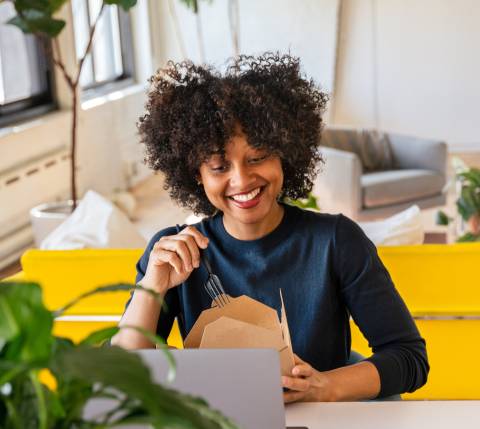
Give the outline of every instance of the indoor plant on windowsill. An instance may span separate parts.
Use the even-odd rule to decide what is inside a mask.
[[[456,206],[458,214],[456,218],[450,217],[443,211],[437,212],[437,224],[442,225],[448,225],[453,222],[457,222],[456,228],[457,242],[465,242],[480,241],[480,169],[467,167],[460,159],[456,158],[453,161],[455,172],[455,180],[457,197]]]
[[[32,209],[31,216],[34,232],[38,230],[39,236],[43,237],[57,226],[76,208],[77,196],[76,156],[77,152],[79,89],[80,77],[87,58],[91,50],[95,32],[98,23],[104,9],[110,5],[116,5],[122,7],[126,12],[135,5],[137,0],[103,0],[98,14],[89,31],[85,49],[78,61],[74,70],[68,70],[61,53],[58,37],[65,28],[66,22],[54,17],[66,3],[71,3],[67,0],[43,0],[41,1],[12,1],[16,14],[8,23],[17,26],[25,33],[35,35],[40,41],[43,48],[66,83],[71,95],[71,120],[69,156],[70,160],[70,202],[43,204]]]
[[[236,425],[216,411],[211,409],[202,399],[183,394],[153,382],[149,370],[143,363],[139,355],[116,347],[96,347],[95,345],[112,337],[120,329],[116,327],[105,328],[92,333],[78,344],[52,334],[54,317],[61,312],[50,312],[43,304],[40,286],[30,283],[1,283],[0,293],[0,427],[7,429],[81,429],[105,428],[130,423],[148,424],[155,428],[228,429],[238,429]],[[84,407],[92,398],[107,398],[113,402],[109,411],[95,417],[94,422],[84,416]],[[136,286],[114,285],[99,288],[86,294],[64,307],[62,312],[83,298],[95,293],[131,289]],[[174,376],[174,361],[160,338],[146,331],[136,328],[163,348],[171,365],[171,375]]]

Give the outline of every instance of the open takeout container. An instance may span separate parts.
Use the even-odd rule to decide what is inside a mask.
[[[226,306],[219,307],[212,303],[212,308],[203,311],[195,323],[184,342],[184,348],[273,348],[279,351],[282,375],[290,375],[294,364],[294,358],[283,299],[280,291],[281,307],[281,319],[280,321],[276,310],[254,299],[244,295],[235,298],[229,297],[230,302]]]

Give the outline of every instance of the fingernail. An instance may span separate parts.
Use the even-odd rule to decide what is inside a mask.
[[[295,367],[294,369],[293,367],[292,374],[294,375],[298,375],[299,373],[299,369]]]
[[[197,268],[199,267],[199,261],[197,260],[195,261],[194,262],[194,267]]]

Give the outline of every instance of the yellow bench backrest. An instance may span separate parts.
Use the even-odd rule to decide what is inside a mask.
[[[379,255],[389,271],[397,288],[413,314],[480,314],[480,242],[452,245],[434,245],[383,247],[379,248]],[[33,249],[26,251],[21,260],[26,279],[39,282],[43,285],[46,304],[50,309],[58,308],[81,293],[100,285],[122,282],[135,283],[135,265],[144,249],[93,249],[62,251],[45,251]],[[121,314],[129,293],[111,293],[106,300],[105,294],[90,298],[69,310],[69,314]]]
[[[59,250],[42,250],[32,249],[25,252],[21,259],[25,279],[38,282],[43,286],[45,303],[51,310],[59,308],[82,293],[90,290],[98,286],[117,283],[127,283],[134,284],[136,272],[135,265],[143,253],[143,249],[92,249],[63,251]],[[115,315],[122,314],[126,302],[129,296],[129,292],[114,292],[116,293],[100,294],[86,299],[70,309],[66,314],[97,315]]]
[[[432,370],[427,385],[413,394],[403,397],[415,399],[480,399],[480,374],[474,357],[480,355],[480,243],[468,243],[452,245],[432,245],[387,247],[379,248],[379,255],[389,271],[396,286],[417,321],[417,325],[426,341]],[[133,283],[135,279],[135,265],[144,250],[101,249],[91,250],[57,251],[28,250],[22,257],[22,265],[25,279],[39,282],[43,286],[46,305],[52,309],[57,309],[80,294],[100,285],[122,282]],[[128,296],[126,292],[90,297],[67,312],[71,315],[121,315]],[[55,328],[56,333],[78,339],[107,322],[73,322],[58,321]],[[371,350],[356,327],[352,322],[352,348],[367,356]],[[169,338],[169,344],[181,347],[181,339],[176,324]]]
[[[465,243],[450,245],[430,245],[382,247],[378,249],[380,257],[389,271],[396,286],[411,312],[415,315],[453,314],[457,315],[470,314],[480,314],[480,243]]]

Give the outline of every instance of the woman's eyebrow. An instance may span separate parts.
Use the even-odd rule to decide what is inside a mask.
[[[219,153],[221,152],[216,152],[218,153],[213,153],[208,156],[206,160],[208,162],[218,160],[225,160],[225,154]]]

